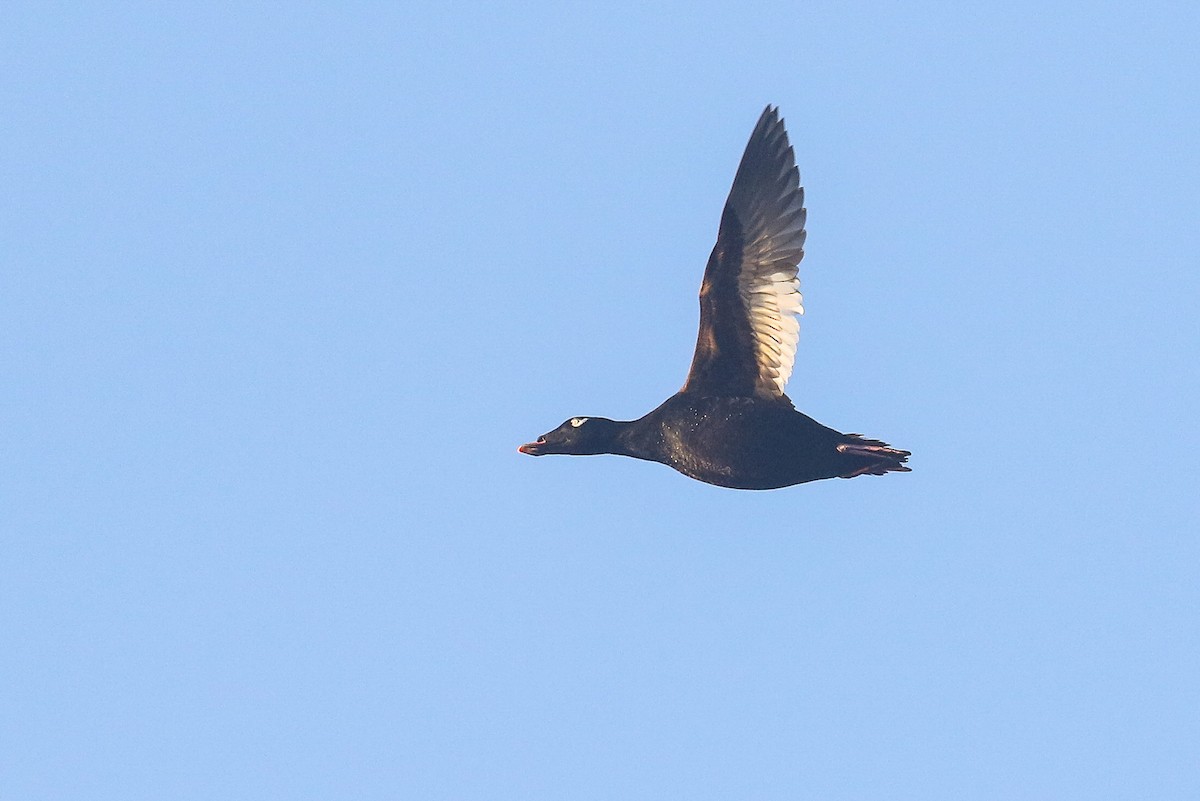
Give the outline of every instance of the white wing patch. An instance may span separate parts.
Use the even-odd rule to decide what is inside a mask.
[[[783,394],[785,386],[793,370],[799,335],[799,322],[796,315],[803,315],[802,297],[796,272],[793,266],[790,276],[786,270],[762,276],[744,274],[740,283],[741,295],[747,309],[756,345],[756,356],[760,366],[760,384],[769,383],[773,394]]]
[[[586,422],[588,418],[584,417],[576,417],[570,419],[570,425],[577,428],[581,426]]]

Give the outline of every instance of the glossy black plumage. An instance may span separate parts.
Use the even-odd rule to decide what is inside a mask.
[[[798,327],[794,314],[802,313],[796,268],[803,255],[806,213],[793,152],[777,109],[767,106],[750,137],[722,215],[717,242],[710,256],[700,291],[701,318],[692,365],[682,389],[644,417],[628,422],[596,417],[575,417],[519,450],[528,454],[617,454],[663,463],[690,477],[720,486],[745,489],[772,489],[825,478],[904,472],[909,453],[854,434],[842,434],[797,411],[783,391],[793,366]]]

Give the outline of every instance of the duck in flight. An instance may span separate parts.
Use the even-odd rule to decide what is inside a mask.
[[[743,489],[774,489],[826,478],[907,472],[908,451],[895,449],[882,442],[836,431],[797,411],[783,390],[793,369],[799,330],[796,314],[803,314],[797,268],[804,252],[806,211],[793,151],[777,108],[765,108],[747,144],[722,214],[717,241],[708,261],[700,291],[700,327],[691,369],[681,390],[637,421],[619,421],[593,416],[572,417],[556,429],[518,448],[523,454],[621,455],[663,463],[694,479],[724,487]]]

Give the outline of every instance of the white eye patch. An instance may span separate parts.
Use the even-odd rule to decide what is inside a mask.
[[[569,422],[571,426],[577,428],[584,424],[588,418],[582,417],[571,418]]]

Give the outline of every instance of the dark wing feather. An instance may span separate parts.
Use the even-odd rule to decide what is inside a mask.
[[[699,394],[780,398],[793,368],[799,326],[795,315],[802,313],[797,266],[803,255],[806,212],[792,149],[777,108],[767,106],[749,140],[724,209],[717,241],[708,262],[700,292],[700,327],[692,365],[682,391]]]

